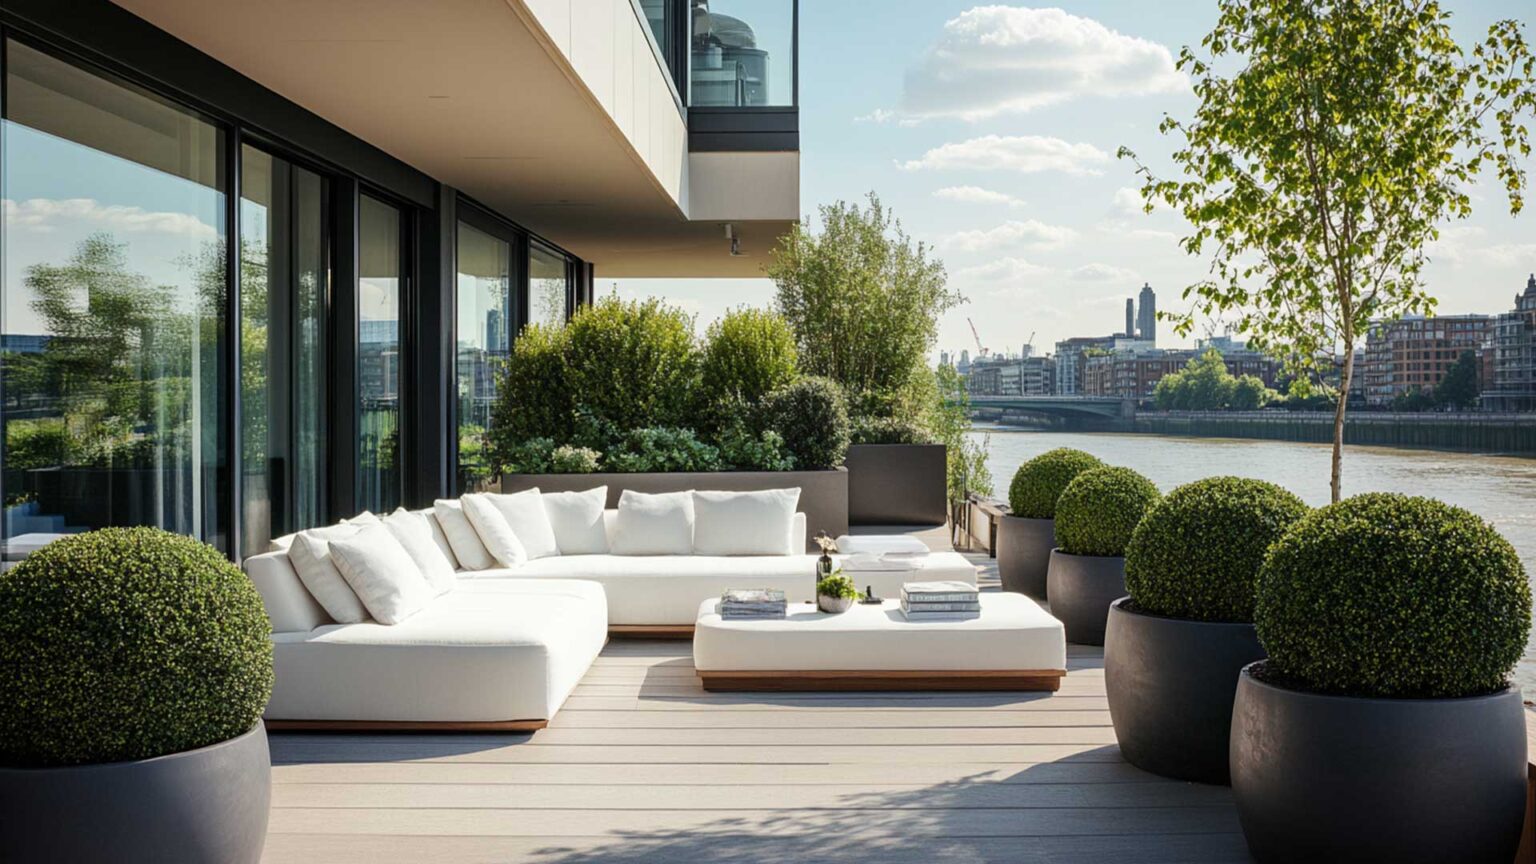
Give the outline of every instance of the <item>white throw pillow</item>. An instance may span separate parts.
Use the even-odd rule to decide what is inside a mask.
[[[397,624],[424,608],[436,594],[411,557],[385,525],[366,525],[350,537],[330,542],[331,556],[338,569],[372,616],[379,623],[389,625]]]
[[[603,520],[607,497],[607,486],[601,486],[594,489],[578,492],[542,493],[542,500],[560,555],[608,554],[609,545]]]
[[[381,522],[381,518],[370,511],[365,510],[354,516],[340,520],[344,524],[360,526],[378,524]]]
[[[648,494],[625,490],[621,495],[615,521],[612,553],[616,555],[688,555],[692,553],[694,521],[693,497],[691,492]]]
[[[425,515],[400,508],[381,520],[383,525],[400,544],[416,565],[421,574],[434,589],[434,594],[439,595],[452,590],[457,580],[453,564],[434,540],[429,520]]]
[[[498,507],[491,500],[489,494],[477,493],[464,496],[461,500],[465,514],[491,556],[504,567],[517,568],[528,561],[528,554],[520,539]]]
[[[467,571],[476,571],[490,569],[496,566],[496,560],[486,548],[464,511],[461,502],[457,500],[436,500],[434,504],[434,514],[441,528],[448,539],[460,569]]]
[[[458,570],[458,562],[453,549],[436,516],[434,508],[429,507],[411,512],[423,516],[429,526],[434,542],[454,569]]]
[[[799,488],[740,492],[724,491],[696,491],[692,493],[695,516],[693,554],[717,556],[750,555],[792,555],[791,541],[795,512],[801,492]]]
[[[543,496],[537,487],[512,494],[484,494],[502,515],[510,526],[525,550],[528,560],[560,555],[560,550],[548,515],[542,500]]]
[[[302,531],[295,535],[288,551],[289,558],[303,585],[334,621],[341,624],[352,624],[366,621],[369,616],[365,607],[338,569],[332,558],[330,543],[353,536],[360,528],[350,525],[339,525]]]

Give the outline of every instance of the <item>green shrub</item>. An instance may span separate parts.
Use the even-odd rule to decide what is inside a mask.
[[[797,376],[797,356],[793,334],[782,317],[771,311],[749,308],[729,311],[724,317],[711,324],[707,333],[700,364],[701,398],[709,404],[723,399],[736,399],[754,405],[771,392],[791,383]]]
[[[1269,547],[1309,510],[1299,497],[1272,483],[1237,477],[1214,477],[1180,486],[1150,508],[1135,530],[1125,552],[1127,589],[1138,609],[1154,614],[1203,621],[1252,622],[1257,578]]]
[[[698,439],[694,432],[688,429],[659,427],[632,430],[622,441],[619,449],[608,454],[605,464],[606,470],[624,473],[668,472],[703,472],[720,470],[719,452],[716,448]]]
[[[568,342],[565,329],[535,324],[528,326],[514,342],[510,354],[502,366],[496,399],[493,403],[488,436],[489,461],[492,466],[502,466],[515,462],[515,451],[527,441],[542,438],[565,441],[572,433],[574,405],[566,368]]]
[[[730,470],[771,471],[785,471],[792,470],[794,463],[781,436],[771,429],[756,433],[737,423],[721,433],[717,442],[722,467]]]
[[[1147,511],[1160,497],[1158,490],[1148,479],[1131,469],[1120,467],[1100,467],[1081,472],[1062,492],[1056,507],[1055,533],[1058,546],[1067,554],[1091,556],[1123,556],[1133,533]]]
[[[554,473],[593,473],[598,471],[602,454],[593,449],[568,445],[561,445],[553,449],[550,454],[550,470]]]
[[[1367,494],[1316,510],[1300,520],[1272,547],[1260,573],[1255,614],[1257,632],[1270,658],[1264,670],[1278,681],[1322,692],[1362,696],[1447,698],[1486,694],[1502,687],[1523,652],[1531,623],[1531,591],[1516,550],[1490,525],[1468,511],[1434,500],[1387,494]]]
[[[1009,502],[1012,515],[1025,518],[1055,518],[1058,500],[1064,489],[1083,471],[1101,467],[1105,463],[1085,452],[1069,448],[1057,448],[1039,455],[1022,464],[1013,477],[1009,491]]]
[[[0,751],[0,764],[33,767],[73,765],[143,759],[212,745],[248,732],[261,716],[273,684],[271,632],[261,598],[245,575],[215,548],[153,528],[112,528],[62,539],[39,550],[0,578]]]
[[[856,598],[860,596],[860,591],[850,577],[844,575],[841,570],[822,578],[817,582],[817,595],[835,598]]]
[[[850,420],[851,431],[850,435],[852,444],[898,444],[907,445],[932,443],[933,437],[921,422],[907,417],[886,417],[862,415]]]
[[[824,470],[841,466],[845,458],[850,436],[846,404],[840,388],[836,383],[824,378],[806,377],[769,395],[763,402],[763,426],[782,435],[797,470]]]
[[[576,311],[565,329],[567,344],[565,369],[572,402],[619,429],[689,426],[698,391],[699,361],[691,316],[658,300],[624,301],[611,295]]]
[[[5,425],[6,436],[5,457],[8,468],[18,470],[51,467],[68,463],[76,446],[64,420],[55,417],[35,420],[12,420]]]

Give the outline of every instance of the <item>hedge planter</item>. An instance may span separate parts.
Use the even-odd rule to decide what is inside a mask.
[[[1051,614],[1064,624],[1066,642],[1084,645],[1103,645],[1110,604],[1126,595],[1125,580],[1125,558],[1118,556],[1093,556],[1068,554],[1058,548],[1051,552],[1048,568],[1047,592]]]
[[[947,470],[946,447],[941,444],[859,444],[848,447],[845,465],[848,473],[849,523],[855,525],[944,525],[947,519]]]
[[[1027,518],[1005,515],[999,518],[997,533],[997,562],[1003,590],[1025,594],[1038,600],[1047,599],[1047,574],[1052,551],[1055,547],[1054,519]]]
[[[1233,701],[1239,674],[1243,667],[1265,657],[1253,624],[1198,621],[1154,615],[1134,610],[1129,597],[1116,600],[1110,607],[1105,636],[1104,671],[1109,709],[1119,746],[1127,761],[1140,768],[1170,778],[1216,784],[1229,783],[1229,748]]]
[[[254,864],[260,860],[267,828],[270,796],[270,759],[264,727],[259,723],[247,733],[228,741],[198,749],[138,761],[51,768],[0,768],[0,860],[127,864],[171,862],[193,864]]]
[[[1258,862],[1328,861],[1373,862],[1510,862],[1519,844],[1526,804],[1527,752],[1524,710],[1519,690],[1510,687],[1490,695],[1442,699],[1392,699],[1329,695],[1284,688],[1255,677],[1256,664],[1243,669],[1237,687],[1230,741],[1233,792],[1246,842]]]
[[[503,476],[499,485],[501,493],[512,493],[536,487],[545,492],[581,491],[600,486],[608,486],[607,508],[615,508],[622,492],[627,489],[649,494],[694,490],[717,491],[750,491],[799,487],[801,491],[798,510],[805,513],[807,520],[807,551],[814,551],[814,537],[822,530],[834,538],[849,532],[849,474],[845,468],[823,471],[745,472],[605,473],[559,474],[512,474]]]

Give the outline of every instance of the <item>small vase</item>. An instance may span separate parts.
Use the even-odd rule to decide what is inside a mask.
[[[833,597],[825,595],[818,595],[818,608],[823,612],[837,614],[847,612],[856,602],[858,598],[850,597]]]

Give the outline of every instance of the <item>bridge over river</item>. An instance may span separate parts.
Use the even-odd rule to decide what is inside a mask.
[[[1110,397],[1067,395],[992,396],[972,395],[970,400],[974,416],[1002,421],[1010,415],[1021,415],[1070,423],[1077,422],[1132,421],[1137,409],[1134,400]]]

